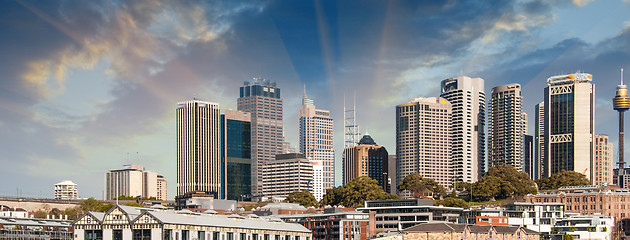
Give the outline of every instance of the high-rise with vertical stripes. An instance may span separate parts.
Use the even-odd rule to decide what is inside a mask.
[[[310,160],[322,163],[322,186],[324,190],[335,187],[335,168],[333,144],[333,120],[328,110],[316,109],[313,100],[308,98],[304,92],[301,107],[299,113],[299,146],[300,152],[304,154]],[[319,200],[318,196],[315,197]]]
[[[207,192],[213,194],[218,198],[221,191],[220,166],[220,140],[219,136],[220,132],[219,126],[220,122],[219,105],[215,103],[197,100],[178,102],[176,114],[177,156],[177,195],[181,196],[188,192],[197,191]]]
[[[452,151],[453,166],[455,181],[471,182],[476,182],[482,175],[485,171],[485,103],[484,80],[480,78],[472,78],[465,76],[460,76],[441,81],[441,96],[449,101],[452,105],[453,138]]]
[[[524,138],[526,126],[522,109],[522,101],[521,88],[520,84],[508,84],[492,88],[490,106],[490,114],[491,120],[490,124],[489,149],[489,159],[490,167],[494,167],[503,164],[507,164],[513,166],[519,171],[523,171],[524,149]]]
[[[251,184],[252,198],[260,197],[262,192],[262,177],[264,164],[269,161],[275,159],[275,155],[282,153],[284,139],[283,134],[283,104],[280,93],[280,88],[276,87],[275,82],[260,78],[255,78],[251,81],[245,81],[243,86],[240,87],[240,96],[237,102],[237,107],[239,111],[251,113]]]

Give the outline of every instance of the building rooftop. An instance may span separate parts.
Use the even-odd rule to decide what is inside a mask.
[[[78,185],[74,183],[70,180],[64,180],[60,182],[54,185]]]

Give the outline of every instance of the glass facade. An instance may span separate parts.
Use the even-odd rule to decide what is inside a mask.
[[[226,119],[225,115],[221,115],[221,141],[222,145],[221,150],[221,155],[222,171],[221,176],[223,188],[221,195],[230,200],[237,200],[241,201],[251,198],[251,122],[230,119]]]

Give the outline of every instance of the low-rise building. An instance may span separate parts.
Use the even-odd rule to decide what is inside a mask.
[[[510,203],[500,208],[488,208],[464,210],[460,223],[487,225],[520,226],[545,234],[549,234],[551,229],[558,220],[564,217],[565,212],[563,203],[537,203],[516,202]]]
[[[58,183],[54,185],[54,198],[60,200],[71,200],[78,199],[78,185],[69,180],[65,180],[63,181]]]
[[[630,190],[621,188],[617,186],[603,184],[601,185],[581,186],[563,187],[556,190],[552,190],[540,191],[538,194],[526,196],[526,201],[532,203],[559,203],[564,204],[566,212],[571,212],[585,214],[592,214],[599,213],[613,217],[617,222],[624,218],[630,217]]]
[[[298,204],[294,203],[288,203],[280,202],[278,203],[270,203],[257,209],[253,210],[253,213],[260,216],[276,215],[299,214],[304,214],[308,209]]]
[[[313,232],[313,240],[366,240],[375,235],[376,231],[374,212],[367,213],[356,211],[347,212],[341,211],[341,212],[309,214],[279,215],[275,216],[287,222],[294,223],[298,223],[309,229]]]
[[[71,221],[63,220],[44,219],[24,218],[4,217],[0,217],[0,240],[27,239],[48,239],[69,240],[73,239],[72,232]]]
[[[74,240],[104,239],[129,240],[133,239],[152,240],[182,240],[186,239],[211,240],[217,239],[230,240],[311,240],[312,235],[311,231],[298,224],[284,222],[280,219],[259,217],[255,215],[244,216],[234,215],[218,215],[213,210],[206,213],[196,213],[186,210],[178,211],[166,210],[162,208],[141,208],[117,205],[110,209],[102,216],[92,212],[88,212],[77,219],[72,225],[74,229]]]
[[[421,223],[444,222],[457,223],[463,211],[463,208],[437,206],[433,206],[433,200],[413,199],[404,199],[400,200],[388,200],[366,201],[363,208],[356,209],[367,213],[373,211],[375,215],[377,231],[398,231],[415,225]]]
[[[614,219],[609,216],[600,214],[586,215],[572,213],[568,213],[566,218],[559,219],[554,226],[552,230],[551,239],[556,240],[566,239],[564,235],[571,235],[575,239],[605,240],[609,240],[613,239]]]
[[[447,223],[424,223],[402,230],[402,240],[423,240],[446,239],[482,239],[529,240],[539,240],[539,233],[522,227],[502,226],[488,226]]]

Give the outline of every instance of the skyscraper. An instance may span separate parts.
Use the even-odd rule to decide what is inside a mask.
[[[414,173],[418,173],[423,177],[433,179],[443,186],[448,188],[452,187],[453,182],[452,161],[452,147],[453,142],[452,121],[452,104],[445,99],[437,97],[430,97],[428,98],[416,98],[407,103],[396,106],[396,131],[397,179],[399,185],[407,175]]]
[[[283,146],[283,117],[282,102],[279,88],[277,88],[275,83],[265,79],[255,78],[250,82],[246,81],[240,89],[240,96],[237,102],[239,111],[251,113],[251,189],[253,197],[260,196],[262,189],[262,179],[263,167],[266,162],[274,159],[276,155],[282,152]]]
[[[219,105],[215,103],[196,100],[191,101],[179,102],[176,112],[177,126],[177,195],[180,196],[188,192],[195,191],[202,191],[214,194],[218,199],[221,191],[220,166],[220,141],[219,136],[220,132],[219,125]]]
[[[545,119],[544,102],[535,105],[535,137],[534,141],[535,147],[535,161],[537,166],[536,169],[536,175],[532,176],[534,180],[540,179],[548,175],[545,171],[547,170],[545,158],[545,143],[544,145],[545,137]]]
[[[475,182],[481,177],[485,170],[485,103],[484,80],[480,78],[472,78],[465,76],[460,76],[441,81],[441,96],[447,100],[452,104],[452,118],[454,137],[453,135],[452,151],[453,165],[455,181],[471,182]]]
[[[612,176],[613,178],[613,143],[609,141],[608,135],[595,135],[595,147],[593,168],[593,175],[592,182],[595,186],[604,183],[613,184]]]
[[[594,140],[594,86],[590,83],[592,76],[586,73],[577,73],[566,75],[553,76],[547,79],[548,87],[544,89],[545,133],[545,163],[547,177],[562,170],[569,170],[585,174],[587,178],[592,180]]]
[[[537,174],[537,169],[538,165],[534,158],[534,139],[532,135],[525,135],[524,138],[524,165],[523,172],[527,173],[532,180],[534,179]]]
[[[266,163],[264,170],[263,179],[264,184],[260,194],[265,197],[271,197],[286,198],[291,192],[298,191],[309,190],[315,197],[315,192],[321,192],[321,189],[317,189],[313,179],[316,174],[314,172],[314,162],[305,158],[304,154],[296,153],[289,153],[287,154],[279,154],[272,160]]]
[[[630,177],[630,175],[625,167],[624,152],[625,145],[624,144],[625,133],[624,132],[624,112],[630,109],[630,98],[628,95],[628,90],[627,86],[623,82],[623,67],[621,70],[621,78],[620,85],[617,86],[616,96],[613,99],[613,109],[619,112],[619,127],[618,150],[618,162],[619,166],[614,177],[616,179],[612,180],[618,185],[623,188],[628,188],[628,180]]]
[[[251,119],[249,113],[231,110],[225,110],[221,117],[221,158],[222,170],[221,174],[222,186],[222,196],[230,200],[245,200],[251,198]]]
[[[377,145],[370,135],[366,134],[358,143],[358,145],[345,148],[343,154],[343,184],[345,185],[352,180],[361,176],[367,176],[377,181],[379,185],[387,192],[391,192],[388,186],[389,171],[388,173],[388,160],[389,156],[387,150],[382,146]]]
[[[324,110],[316,109],[313,100],[308,98],[304,92],[302,104],[299,114],[299,144],[300,152],[304,154],[306,158],[316,161],[321,161],[323,169],[323,181],[322,185],[324,190],[330,188],[334,187],[335,172],[334,165],[333,134],[333,120],[328,110]]]
[[[524,134],[526,127],[524,123],[524,116],[522,110],[522,103],[521,86],[518,84],[508,84],[492,88],[490,105],[491,111],[491,118],[489,144],[489,153],[490,167],[495,167],[505,163],[513,166],[519,171],[523,171],[523,160]]]

